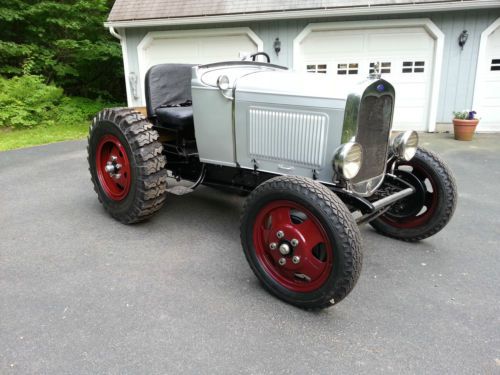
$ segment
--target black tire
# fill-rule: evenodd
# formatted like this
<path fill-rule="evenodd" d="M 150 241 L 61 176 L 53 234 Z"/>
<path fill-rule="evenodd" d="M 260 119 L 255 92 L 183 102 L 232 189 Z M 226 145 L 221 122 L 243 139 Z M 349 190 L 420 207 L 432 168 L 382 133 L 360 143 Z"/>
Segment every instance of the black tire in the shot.
<path fill-rule="evenodd" d="M 271 179 L 261 184 L 250 194 L 245 203 L 241 219 L 241 242 L 247 261 L 257 277 L 270 292 L 281 299 L 300 308 L 317 309 L 329 307 L 345 298 L 356 284 L 361 270 L 362 260 L 361 242 L 359 230 L 349 211 L 342 201 L 331 191 L 324 186 L 307 178 L 292 176 L 279 176 Z M 270 273 L 266 269 L 256 252 L 260 245 L 254 243 L 254 229 L 257 225 L 256 220 L 261 211 L 271 204 L 284 201 L 299 205 L 312 214 L 323 229 L 330 246 L 332 264 L 325 281 L 314 290 L 305 292 L 292 290 L 281 283 Z"/>
<path fill-rule="evenodd" d="M 94 117 L 89 132 L 87 152 L 91 179 L 99 200 L 112 217 L 127 225 L 148 219 L 162 207 L 165 201 L 167 184 L 167 172 L 164 168 L 166 161 L 161 143 L 157 141 L 159 136 L 152 126 L 140 113 L 128 108 L 104 109 Z M 103 142 L 103 137 L 111 137 L 118 140 L 123 148 L 129 163 L 128 187 L 126 195 L 119 199 L 113 199 L 106 189 L 103 177 L 98 175 L 98 164 L 96 158 L 99 153 L 98 146 Z"/>
<path fill-rule="evenodd" d="M 370 222 L 373 228 L 383 235 L 410 242 L 420 241 L 435 234 L 444 228 L 450 220 L 455 210 L 457 199 L 457 193 L 455 179 L 452 173 L 444 162 L 434 153 L 419 147 L 415 156 L 409 161 L 399 161 L 394 172 L 411 184 L 415 180 L 413 184 L 417 189 L 417 194 L 421 194 L 422 198 L 418 198 L 413 195 L 401 201 L 399 206 L 395 206 L 383 215 Z M 411 171 L 404 170 L 411 166 Z M 423 190 L 423 195 L 418 191 Z"/>

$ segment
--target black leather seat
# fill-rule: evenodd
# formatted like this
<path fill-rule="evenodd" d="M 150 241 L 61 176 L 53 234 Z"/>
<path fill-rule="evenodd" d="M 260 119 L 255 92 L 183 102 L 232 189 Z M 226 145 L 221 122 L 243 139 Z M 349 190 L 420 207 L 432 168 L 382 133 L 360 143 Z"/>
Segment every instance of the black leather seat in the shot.
<path fill-rule="evenodd" d="M 191 92 L 191 85 L 192 67 L 195 65 L 187 64 L 159 64 L 150 68 L 145 77 L 145 88 L 147 109 L 148 117 L 156 120 L 157 125 L 166 128 L 187 133 L 194 134 L 193 110 L 191 106 L 178 106 L 192 101 Z"/>
<path fill-rule="evenodd" d="M 194 129 L 193 115 L 193 111 L 191 105 L 186 107 L 161 107 L 156 110 L 156 115 L 159 122 L 169 128 L 182 131 L 186 131 Z"/>

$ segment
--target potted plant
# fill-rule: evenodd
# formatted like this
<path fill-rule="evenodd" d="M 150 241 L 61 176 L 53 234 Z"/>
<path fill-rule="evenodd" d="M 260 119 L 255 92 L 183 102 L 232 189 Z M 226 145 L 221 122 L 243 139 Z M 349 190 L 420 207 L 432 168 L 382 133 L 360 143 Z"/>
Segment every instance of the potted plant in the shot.
<path fill-rule="evenodd" d="M 465 111 L 453 112 L 454 116 L 453 122 L 454 128 L 454 133 L 455 139 L 465 141 L 471 141 L 475 132 L 475 130 L 479 121 L 476 117 L 476 111 L 463 110 Z"/>

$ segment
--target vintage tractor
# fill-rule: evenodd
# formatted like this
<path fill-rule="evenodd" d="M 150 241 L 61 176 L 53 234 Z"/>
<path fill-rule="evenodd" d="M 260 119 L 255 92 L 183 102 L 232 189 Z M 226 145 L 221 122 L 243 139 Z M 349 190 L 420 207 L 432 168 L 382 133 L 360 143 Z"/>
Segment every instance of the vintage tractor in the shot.
<path fill-rule="evenodd" d="M 368 222 L 381 234 L 407 241 L 418 241 L 435 234 L 447 224 L 454 212 L 457 196 L 454 178 L 445 163 L 433 153 L 418 147 L 418 133 L 409 131 L 390 136 L 396 92 L 391 84 L 375 75 L 360 83 L 354 92 L 347 95 L 321 75 L 292 72 L 283 67 L 255 61 L 237 61 L 202 65 L 166 64 L 152 66 L 145 78 L 147 117 L 132 108 L 105 109 L 94 117 L 88 140 L 88 158 L 92 180 L 99 199 L 111 216 L 124 223 L 129 224 L 148 219 L 163 206 L 169 194 L 185 195 L 202 185 L 248 195 L 241 218 L 241 243 L 247 260 L 256 276 L 270 292 L 287 302 L 303 308 L 325 308 L 341 301 L 353 288 L 361 271 L 362 253 L 358 224 Z M 167 177 L 183 182 L 167 186 Z"/>

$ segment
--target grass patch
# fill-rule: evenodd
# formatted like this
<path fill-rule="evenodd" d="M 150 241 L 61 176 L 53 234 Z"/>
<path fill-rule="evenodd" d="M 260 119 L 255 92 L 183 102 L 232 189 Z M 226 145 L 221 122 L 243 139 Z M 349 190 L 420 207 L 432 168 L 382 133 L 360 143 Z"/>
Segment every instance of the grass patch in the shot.
<path fill-rule="evenodd" d="M 69 140 L 84 139 L 88 133 L 89 122 L 86 121 L 76 125 L 56 124 L 48 126 L 43 126 L 34 128 L 22 129 L 4 129 L 0 128 L 0 151 L 3 151 L 33 146 L 40 145 Z"/>

